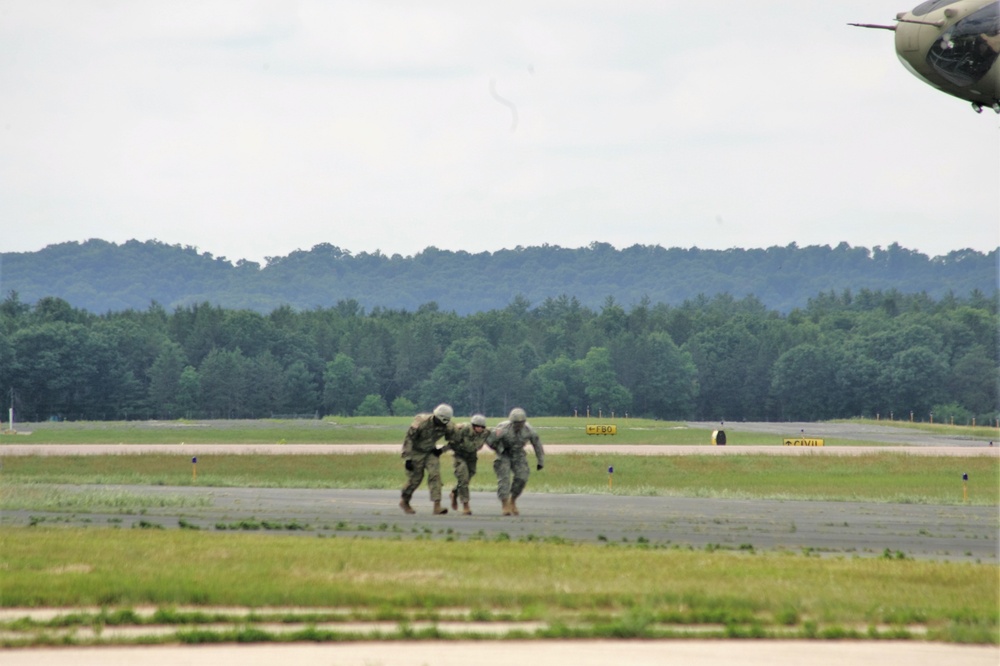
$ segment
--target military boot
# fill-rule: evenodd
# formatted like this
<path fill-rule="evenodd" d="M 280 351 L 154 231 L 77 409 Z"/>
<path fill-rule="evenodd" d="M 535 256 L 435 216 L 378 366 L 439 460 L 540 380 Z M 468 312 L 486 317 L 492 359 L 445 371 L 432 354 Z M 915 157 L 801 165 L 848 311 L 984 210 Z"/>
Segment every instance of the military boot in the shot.
<path fill-rule="evenodd" d="M 457 490 L 452 490 L 450 494 L 451 506 L 451 510 L 458 510 L 457 495 Z"/>
<path fill-rule="evenodd" d="M 511 502 L 509 498 L 506 498 L 502 500 L 503 507 L 502 505 L 502 515 L 507 516 L 512 515 Z"/>
<path fill-rule="evenodd" d="M 468 502 L 464 502 L 463 505 L 463 512 L 462 510 L 463 515 L 471 515 L 472 513 L 470 506 Z"/>
<path fill-rule="evenodd" d="M 407 498 L 403 497 L 399 503 L 400 508 L 407 514 L 415 514 L 415 510 L 411 507 Z"/>
<path fill-rule="evenodd" d="M 519 511 L 516 505 L 516 498 L 511 497 L 510 501 L 509 506 L 511 513 L 515 516 L 520 516 Z"/>
<path fill-rule="evenodd" d="M 441 506 L 440 500 L 434 502 L 434 507 L 433 512 L 435 515 L 448 514 L 448 509 Z"/>

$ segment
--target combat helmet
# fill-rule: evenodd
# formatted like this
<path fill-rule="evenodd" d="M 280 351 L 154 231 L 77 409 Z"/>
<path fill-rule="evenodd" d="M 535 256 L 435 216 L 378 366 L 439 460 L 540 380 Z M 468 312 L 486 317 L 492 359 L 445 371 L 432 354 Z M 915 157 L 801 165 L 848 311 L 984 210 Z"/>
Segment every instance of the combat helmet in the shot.
<path fill-rule="evenodd" d="M 526 411 L 522 408 L 517 407 L 512 409 L 510 413 L 508 418 L 510 422 L 514 423 L 526 421 Z"/>
<path fill-rule="evenodd" d="M 433 410 L 433 416 L 437 418 L 441 422 L 446 424 L 450 422 L 453 417 L 453 409 L 449 404 L 442 403 Z"/>
<path fill-rule="evenodd" d="M 484 415 L 480 414 L 475 414 L 471 417 L 470 421 L 473 426 L 479 426 L 486 427 L 486 419 Z"/>

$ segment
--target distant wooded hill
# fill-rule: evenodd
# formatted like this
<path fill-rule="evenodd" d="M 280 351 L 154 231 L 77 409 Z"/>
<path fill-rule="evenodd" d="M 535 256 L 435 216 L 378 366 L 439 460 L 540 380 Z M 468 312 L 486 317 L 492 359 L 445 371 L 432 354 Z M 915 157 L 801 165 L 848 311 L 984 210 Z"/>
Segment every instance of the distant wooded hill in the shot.
<path fill-rule="evenodd" d="M 205 302 L 227 308 L 270 312 L 282 306 L 308 310 L 352 299 L 362 307 L 413 310 L 428 302 L 462 315 L 503 308 L 515 301 L 532 306 L 563 295 L 574 297 L 584 306 L 595 307 L 611 299 L 626 306 L 643 302 L 676 304 L 705 295 L 729 294 L 738 299 L 751 294 L 769 308 L 785 313 L 804 306 L 819 294 L 867 290 L 929 295 L 934 298 L 977 293 L 988 297 L 997 294 L 999 249 L 986 254 L 965 248 L 934 258 L 893 244 L 886 248 L 807 246 L 792 245 L 760 249 L 700 250 L 637 245 L 619 250 L 603 242 L 576 249 L 547 245 L 473 254 L 429 247 L 413 256 L 358 253 L 326 243 L 282 257 L 268 257 L 265 265 L 243 260 L 235 262 L 184 246 L 152 241 L 129 241 L 120 245 L 100 240 L 56 244 L 32 253 L 0 253 L 0 289 L 30 303 L 49 296 L 60 297 L 75 307 L 96 313 L 147 308 L 153 300 L 169 309 Z"/>

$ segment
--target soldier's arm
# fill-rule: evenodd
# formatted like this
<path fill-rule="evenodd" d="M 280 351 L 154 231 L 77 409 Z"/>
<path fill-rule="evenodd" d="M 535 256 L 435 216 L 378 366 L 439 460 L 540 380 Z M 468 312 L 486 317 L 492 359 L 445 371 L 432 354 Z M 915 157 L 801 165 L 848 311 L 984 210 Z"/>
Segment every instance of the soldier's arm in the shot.
<path fill-rule="evenodd" d="M 499 454 L 503 452 L 503 445 L 499 433 L 499 429 L 495 429 L 489 433 L 485 441 L 485 444 Z"/>
<path fill-rule="evenodd" d="M 414 419 L 407 431 L 406 435 L 403 442 L 402 453 L 402 458 L 409 458 L 414 449 L 416 440 L 419 436 L 421 423 L 420 417 Z"/>
<path fill-rule="evenodd" d="M 436 454 L 440 455 L 448 451 L 459 450 L 454 444 L 460 444 L 463 435 L 463 431 L 461 427 L 456 427 L 449 423 L 445 430 L 444 436 L 445 444 L 436 450 Z"/>
<path fill-rule="evenodd" d="M 412 438 L 414 429 L 411 427 L 404 438 L 401 455 L 402 458 L 408 458 L 412 452 L 413 448 L 413 443 Z"/>
<path fill-rule="evenodd" d="M 530 439 L 531 443 L 536 455 L 538 468 L 541 469 L 544 465 L 544 450 L 539 437 L 536 432 L 532 432 Z"/>
<path fill-rule="evenodd" d="M 478 452 L 486 443 L 488 435 L 485 431 L 483 434 L 473 439 L 474 445 L 474 452 Z"/>

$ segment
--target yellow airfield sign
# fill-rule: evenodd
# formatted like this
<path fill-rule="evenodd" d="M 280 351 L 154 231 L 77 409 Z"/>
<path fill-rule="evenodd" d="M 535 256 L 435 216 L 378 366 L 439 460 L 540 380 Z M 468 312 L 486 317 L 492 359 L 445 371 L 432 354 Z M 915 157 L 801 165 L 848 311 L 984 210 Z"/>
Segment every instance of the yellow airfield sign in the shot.
<path fill-rule="evenodd" d="M 786 438 L 782 440 L 784 446 L 807 446 L 820 447 L 824 446 L 824 439 L 808 438 Z"/>
<path fill-rule="evenodd" d="M 588 424 L 586 427 L 586 435 L 616 435 L 617 431 L 617 425 L 604 425 Z"/>

